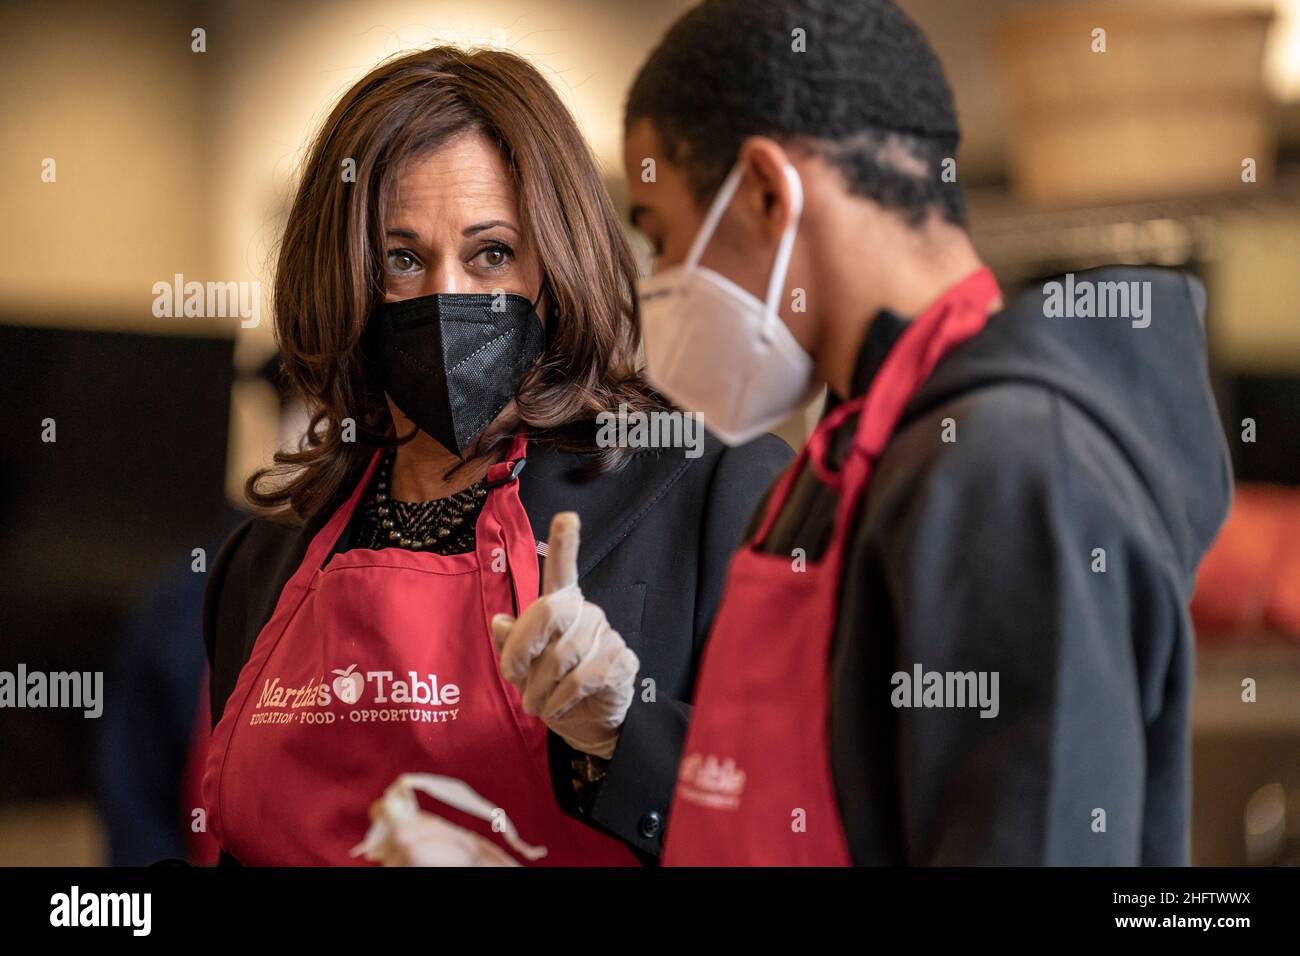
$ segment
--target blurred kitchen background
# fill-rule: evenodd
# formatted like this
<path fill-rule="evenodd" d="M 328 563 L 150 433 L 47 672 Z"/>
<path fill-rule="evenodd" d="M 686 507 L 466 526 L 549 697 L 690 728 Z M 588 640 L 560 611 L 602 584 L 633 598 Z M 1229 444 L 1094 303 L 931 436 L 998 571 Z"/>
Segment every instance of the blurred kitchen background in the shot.
<path fill-rule="evenodd" d="M 638 64 L 688 0 L 360 0 L 78 3 L 65 1 L 0 7 L 0 408 L 0 669 L 108 670 L 108 708 L 98 721 L 67 710 L 0 710 L 0 865 L 141 862 L 211 850 L 186 834 L 194 778 L 189 743 L 199 715 L 201 574 L 193 570 L 197 547 L 210 559 L 237 515 L 238 487 L 280 440 L 279 401 L 266 362 L 274 351 L 268 302 L 255 329 L 232 319 L 155 318 L 153 285 L 182 273 L 187 281 L 260 282 L 264 299 L 271 286 L 268 263 L 305 143 L 338 95 L 384 56 L 437 41 L 508 47 L 529 57 L 553 79 L 586 132 L 617 202 L 624 203 L 620 155 L 622 99 Z M 1193 850 L 1194 863 L 1274 865 L 1300 862 L 1300 55 L 1300 0 L 1070 2 L 999 0 L 901 0 L 937 46 L 957 95 L 966 136 L 958 161 L 977 245 L 1008 290 L 1050 274 L 1114 262 L 1172 265 L 1198 274 L 1208 287 L 1211 363 L 1239 483 L 1234 514 L 1203 570 L 1194 609 L 1199 631 Z M 58 443 L 40 442 L 42 419 L 56 419 Z M 1106 54 L 1092 53 L 1093 29 L 1106 30 Z M 811 415 L 783 429 L 796 445 Z M 1254 419 L 1257 440 L 1242 442 L 1243 419 Z M 1245 679 L 1256 682 L 1257 702 L 1242 703 Z M 206 52 L 192 52 L 196 28 L 204 29 Z M 42 181 L 46 159 L 55 160 L 55 182 Z"/>

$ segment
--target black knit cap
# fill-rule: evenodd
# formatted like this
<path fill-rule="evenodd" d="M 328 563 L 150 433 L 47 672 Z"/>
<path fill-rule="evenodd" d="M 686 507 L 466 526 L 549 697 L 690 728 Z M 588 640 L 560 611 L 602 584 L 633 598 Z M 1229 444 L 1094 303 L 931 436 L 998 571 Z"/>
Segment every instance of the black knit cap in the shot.
<path fill-rule="evenodd" d="M 640 71 L 628 96 L 626 125 L 644 117 L 654 124 L 674 161 L 684 152 L 693 184 L 705 194 L 716 188 L 746 136 L 758 135 L 840 142 L 864 133 L 899 132 L 925 140 L 951 155 L 961 137 L 953 97 L 938 58 L 919 28 L 891 0 L 708 0 L 684 14 L 671 28 Z M 796 30 L 803 30 L 804 52 L 795 52 Z"/>

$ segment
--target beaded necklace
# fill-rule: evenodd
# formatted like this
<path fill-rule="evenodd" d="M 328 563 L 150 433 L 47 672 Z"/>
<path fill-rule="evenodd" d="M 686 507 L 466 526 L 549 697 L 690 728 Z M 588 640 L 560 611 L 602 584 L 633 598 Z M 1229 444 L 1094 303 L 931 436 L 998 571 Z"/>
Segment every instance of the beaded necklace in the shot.
<path fill-rule="evenodd" d="M 358 543 L 373 550 L 388 547 L 398 547 L 413 550 L 430 550 L 444 554 L 462 553 L 473 548 L 475 523 L 487 493 L 486 478 L 451 495 L 437 499 L 415 502 L 394 500 L 389 495 L 393 456 L 391 452 L 382 460 L 362 511 L 370 527 L 364 530 Z"/>

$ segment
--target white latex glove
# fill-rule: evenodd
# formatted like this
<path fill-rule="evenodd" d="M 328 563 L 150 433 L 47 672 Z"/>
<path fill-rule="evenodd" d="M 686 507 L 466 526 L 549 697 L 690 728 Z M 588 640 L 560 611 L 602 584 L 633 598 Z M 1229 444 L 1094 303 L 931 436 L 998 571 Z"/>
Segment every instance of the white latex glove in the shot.
<path fill-rule="evenodd" d="M 350 854 L 387 866 L 520 866 L 517 862 L 495 844 L 476 833 L 419 808 L 415 795 L 418 789 L 446 804 L 493 823 L 509 845 L 527 859 L 535 860 L 547 854 L 546 848 L 531 846 L 520 839 L 508 817 L 465 783 L 455 778 L 426 774 L 404 774 L 397 779 L 370 808 L 372 824 L 363 840 Z"/>
<path fill-rule="evenodd" d="M 503 676 L 521 691 L 524 712 L 539 717 L 574 749 L 607 759 L 613 754 L 621 726 L 632 701 L 640 661 L 608 622 L 602 609 L 584 599 L 578 585 L 577 560 L 580 522 L 575 512 L 556 513 L 551 526 L 541 595 L 518 619 L 499 613 L 491 622 Z"/>

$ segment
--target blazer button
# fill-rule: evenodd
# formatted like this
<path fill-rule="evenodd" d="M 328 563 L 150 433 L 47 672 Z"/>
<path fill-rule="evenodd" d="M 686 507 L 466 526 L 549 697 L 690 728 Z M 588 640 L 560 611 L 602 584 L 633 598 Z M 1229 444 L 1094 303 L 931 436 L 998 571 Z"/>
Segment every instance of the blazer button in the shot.
<path fill-rule="evenodd" d="M 639 831 L 642 836 L 647 839 L 651 839 L 657 836 L 662 832 L 663 826 L 663 816 L 657 811 L 651 811 L 644 814 L 639 821 Z"/>

